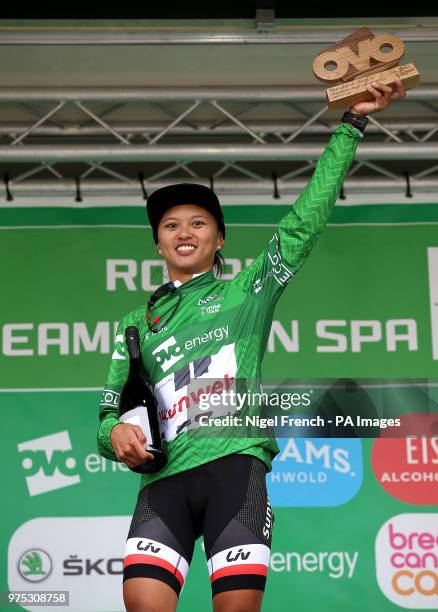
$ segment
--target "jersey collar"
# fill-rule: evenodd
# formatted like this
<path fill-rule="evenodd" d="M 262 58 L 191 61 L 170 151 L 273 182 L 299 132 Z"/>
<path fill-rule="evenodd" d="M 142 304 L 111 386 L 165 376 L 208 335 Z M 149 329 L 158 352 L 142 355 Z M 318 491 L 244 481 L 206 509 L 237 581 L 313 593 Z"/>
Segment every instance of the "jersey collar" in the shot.
<path fill-rule="evenodd" d="M 210 284 L 216 280 L 212 269 L 203 273 L 193 274 L 192 278 L 184 283 L 178 286 L 175 291 L 178 292 L 185 293 L 196 289 L 204 285 Z"/>

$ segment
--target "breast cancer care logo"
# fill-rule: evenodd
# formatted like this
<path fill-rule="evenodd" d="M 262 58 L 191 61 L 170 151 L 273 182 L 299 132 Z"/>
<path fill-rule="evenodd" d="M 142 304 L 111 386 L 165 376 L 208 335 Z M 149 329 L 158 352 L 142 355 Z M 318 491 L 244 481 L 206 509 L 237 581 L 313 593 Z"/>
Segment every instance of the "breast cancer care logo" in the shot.
<path fill-rule="evenodd" d="M 381 590 L 390 601 L 404 609 L 408 608 L 422 610 L 437 609 L 438 599 L 438 513 L 408 513 L 392 517 L 382 526 L 377 535 L 375 548 L 377 581 Z"/>

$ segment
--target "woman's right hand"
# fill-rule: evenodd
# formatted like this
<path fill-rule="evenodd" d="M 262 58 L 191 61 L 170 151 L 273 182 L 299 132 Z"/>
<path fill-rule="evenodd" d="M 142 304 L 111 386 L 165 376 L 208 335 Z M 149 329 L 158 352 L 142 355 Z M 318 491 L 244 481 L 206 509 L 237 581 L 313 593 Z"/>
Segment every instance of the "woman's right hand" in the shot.
<path fill-rule="evenodd" d="M 119 423 L 112 428 L 110 439 L 113 448 L 118 460 L 133 468 L 146 461 L 154 459 L 154 455 L 143 448 L 146 443 L 146 438 L 140 426 L 127 423 Z"/>

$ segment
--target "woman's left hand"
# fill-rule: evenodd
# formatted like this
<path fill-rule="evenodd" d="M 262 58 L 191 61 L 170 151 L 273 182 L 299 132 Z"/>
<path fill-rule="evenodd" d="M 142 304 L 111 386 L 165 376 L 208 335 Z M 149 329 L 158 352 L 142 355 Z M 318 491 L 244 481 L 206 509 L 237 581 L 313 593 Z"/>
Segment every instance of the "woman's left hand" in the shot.
<path fill-rule="evenodd" d="M 374 100 L 370 101 L 358 102 L 348 110 L 352 113 L 363 116 L 379 112 L 387 108 L 391 103 L 394 100 L 400 99 L 406 96 L 406 90 L 401 80 L 396 80 L 393 86 L 385 85 L 375 82 L 367 86 L 367 90 L 374 96 Z"/>

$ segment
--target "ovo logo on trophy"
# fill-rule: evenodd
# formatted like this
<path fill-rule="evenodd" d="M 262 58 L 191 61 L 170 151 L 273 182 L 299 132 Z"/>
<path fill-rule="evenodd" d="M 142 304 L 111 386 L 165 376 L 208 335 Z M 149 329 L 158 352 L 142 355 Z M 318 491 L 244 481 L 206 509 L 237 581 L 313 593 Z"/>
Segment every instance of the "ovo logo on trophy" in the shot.
<path fill-rule="evenodd" d="M 325 83 L 339 83 L 326 90 L 328 106 L 331 111 L 350 107 L 360 101 L 372 100 L 373 96 L 365 88 L 374 81 L 387 85 L 392 84 L 396 80 L 402 80 L 406 89 L 412 89 L 418 85 L 420 77 L 419 73 L 412 63 L 399 66 L 399 62 L 404 54 L 404 42 L 395 35 L 387 34 L 374 35 L 368 28 L 364 27 L 327 48 L 316 56 L 313 65 L 314 76 Z"/>

